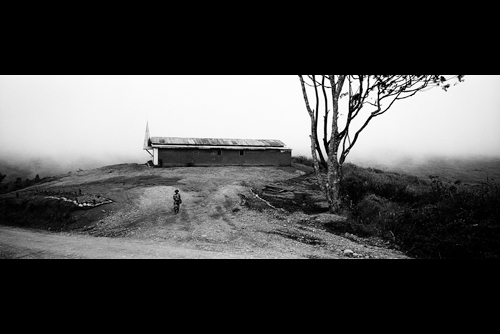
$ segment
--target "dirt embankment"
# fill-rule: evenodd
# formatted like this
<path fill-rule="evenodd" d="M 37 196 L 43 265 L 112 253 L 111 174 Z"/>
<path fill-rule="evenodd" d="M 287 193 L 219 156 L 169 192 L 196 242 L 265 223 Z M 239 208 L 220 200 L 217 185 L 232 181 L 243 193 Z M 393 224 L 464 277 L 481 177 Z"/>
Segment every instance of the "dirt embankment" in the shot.
<path fill-rule="evenodd" d="M 57 258 L 120 258 L 124 257 L 147 258 L 407 258 L 402 253 L 384 247 L 380 242 L 360 239 L 352 235 L 336 236 L 327 226 L 345 218 L 324 213 L 325 204 L 313 182 L 305 176 L 307 169 L 298 165 L 290 167 L 218 167 L 152 168 L 136 164 L 121 164 L 67 174 L 45 183 L 19 191 L 19 197 L 12 193 L 0 196 L 0 217 L 3 225 L 60 231 L 53 233 L 3 227 L 0 243 L 0 257 Z M 266 191 L 285 198 L 289 206 L 283 209 L 266 202 Z M 174 215 L 172 197 L 175 189 L 180 189 L 183 203 L 179 214 Z M 74 201 L 79 198 L 94 199 L 94 206 L 78 206 Z M 279 182 L 299 178 L 293 191 Z M 37 238 L 46 242 L 36 242 Z"/>

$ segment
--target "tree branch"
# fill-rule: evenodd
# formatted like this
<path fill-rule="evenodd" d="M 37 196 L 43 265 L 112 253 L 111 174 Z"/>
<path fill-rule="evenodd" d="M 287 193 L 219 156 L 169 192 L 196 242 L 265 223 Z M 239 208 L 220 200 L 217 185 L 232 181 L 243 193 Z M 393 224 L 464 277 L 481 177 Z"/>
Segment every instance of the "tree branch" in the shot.
<path fill-rule="evenodd" d="M 323 165 L 324 167 L 326 163 L 319 142 L 317 131 L 318 121 L 319 105 L 319 101 L 318 90 L 314 74 L 312 77 L 314 82 L 315 96 L 316 100 L 315 119 L 315 125 L 314 125 L 316 130 L 315 132 L 315 136 L 316 148 L 319 154 L 320 159 L 322 167 Z M 328 150 L 326 153 L 328 154 Z"/>
<path fill-rule="evenodd" d="M 325 106 L 324 125 L 323 143 L 327 156 L 329 155 L 328 146 L 329 148 L 329 140 L 327 140 L 328 134 L 327 136 L 328 120 L 328 115 L 329 111 L 328 106 L 328 100 L 324 83 L 325 77 L 323 74 L 322 79 L 322 83 L 321 83 Z"/>

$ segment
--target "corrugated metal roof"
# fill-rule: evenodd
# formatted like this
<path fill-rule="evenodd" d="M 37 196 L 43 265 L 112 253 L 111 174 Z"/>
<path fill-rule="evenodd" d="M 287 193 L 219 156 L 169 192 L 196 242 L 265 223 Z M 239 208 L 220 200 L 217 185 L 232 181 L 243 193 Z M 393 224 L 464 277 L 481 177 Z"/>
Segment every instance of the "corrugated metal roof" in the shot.
<path fill-rule="evenodd" d="M 291 149 L 287 147 L 279 146 L 281 147 L 265 146 L 236 146 L 216 146 L 217 148 L 233 150 L 272 150 L 291 151 Z M 153 144 L 155 148 L 160 148 L 183 149 L 190 148 L 203 149 L 209 149 L 214 148 L 214 146 L 204 145 L 171 145 Z"/>
<path fill-rule="evenodd" d="M 285 144 L 279 140 L 269 139 L 237 139 L 215 138 L 192 138 L 170 137 L 150 137 L 151 143 L 153 145 L 184 145 L 207 146 L 237 146 L 260 147 L 285 147 Z"/>

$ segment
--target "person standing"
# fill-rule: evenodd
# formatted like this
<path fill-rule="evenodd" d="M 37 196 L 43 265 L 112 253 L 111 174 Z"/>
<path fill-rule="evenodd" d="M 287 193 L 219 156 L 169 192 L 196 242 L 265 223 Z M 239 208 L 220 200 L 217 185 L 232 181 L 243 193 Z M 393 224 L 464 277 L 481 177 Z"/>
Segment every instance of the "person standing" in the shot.
<path fill-rule="evenodd" d="M 173 196 L 174 204 L 174 212 L 176 215 L 179 211 L 180 205 L 182 203 L 181 196 L 179 192 L 176 188 L 175 193 Z"/>

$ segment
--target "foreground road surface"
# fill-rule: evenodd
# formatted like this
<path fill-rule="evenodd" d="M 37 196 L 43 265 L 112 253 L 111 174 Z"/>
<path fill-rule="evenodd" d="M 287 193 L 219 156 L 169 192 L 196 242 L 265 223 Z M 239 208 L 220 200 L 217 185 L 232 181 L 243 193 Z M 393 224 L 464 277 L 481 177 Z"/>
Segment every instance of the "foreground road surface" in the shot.
<path fill-rule="evenodd" d="M 53 233 L 37 230 L 0 226 L 0 258 L 5 259 L 23 258 L 32 259 L 66 259 L 71 258 L 108 259 L 124 259 L 128 258 L 143 259 L 157 259 L 161 258 L 174 259 L 181 259 L 185 258 L 198 259 L 223 258 L 253 258 L 252 254 L 232 254 L 207 251 L 190 248 L 185 248 L 180 245 L 173 246 L 162 243 L 147 242 L 147 241 L 118 238 L 95 237 L 65 233 Z"/>

